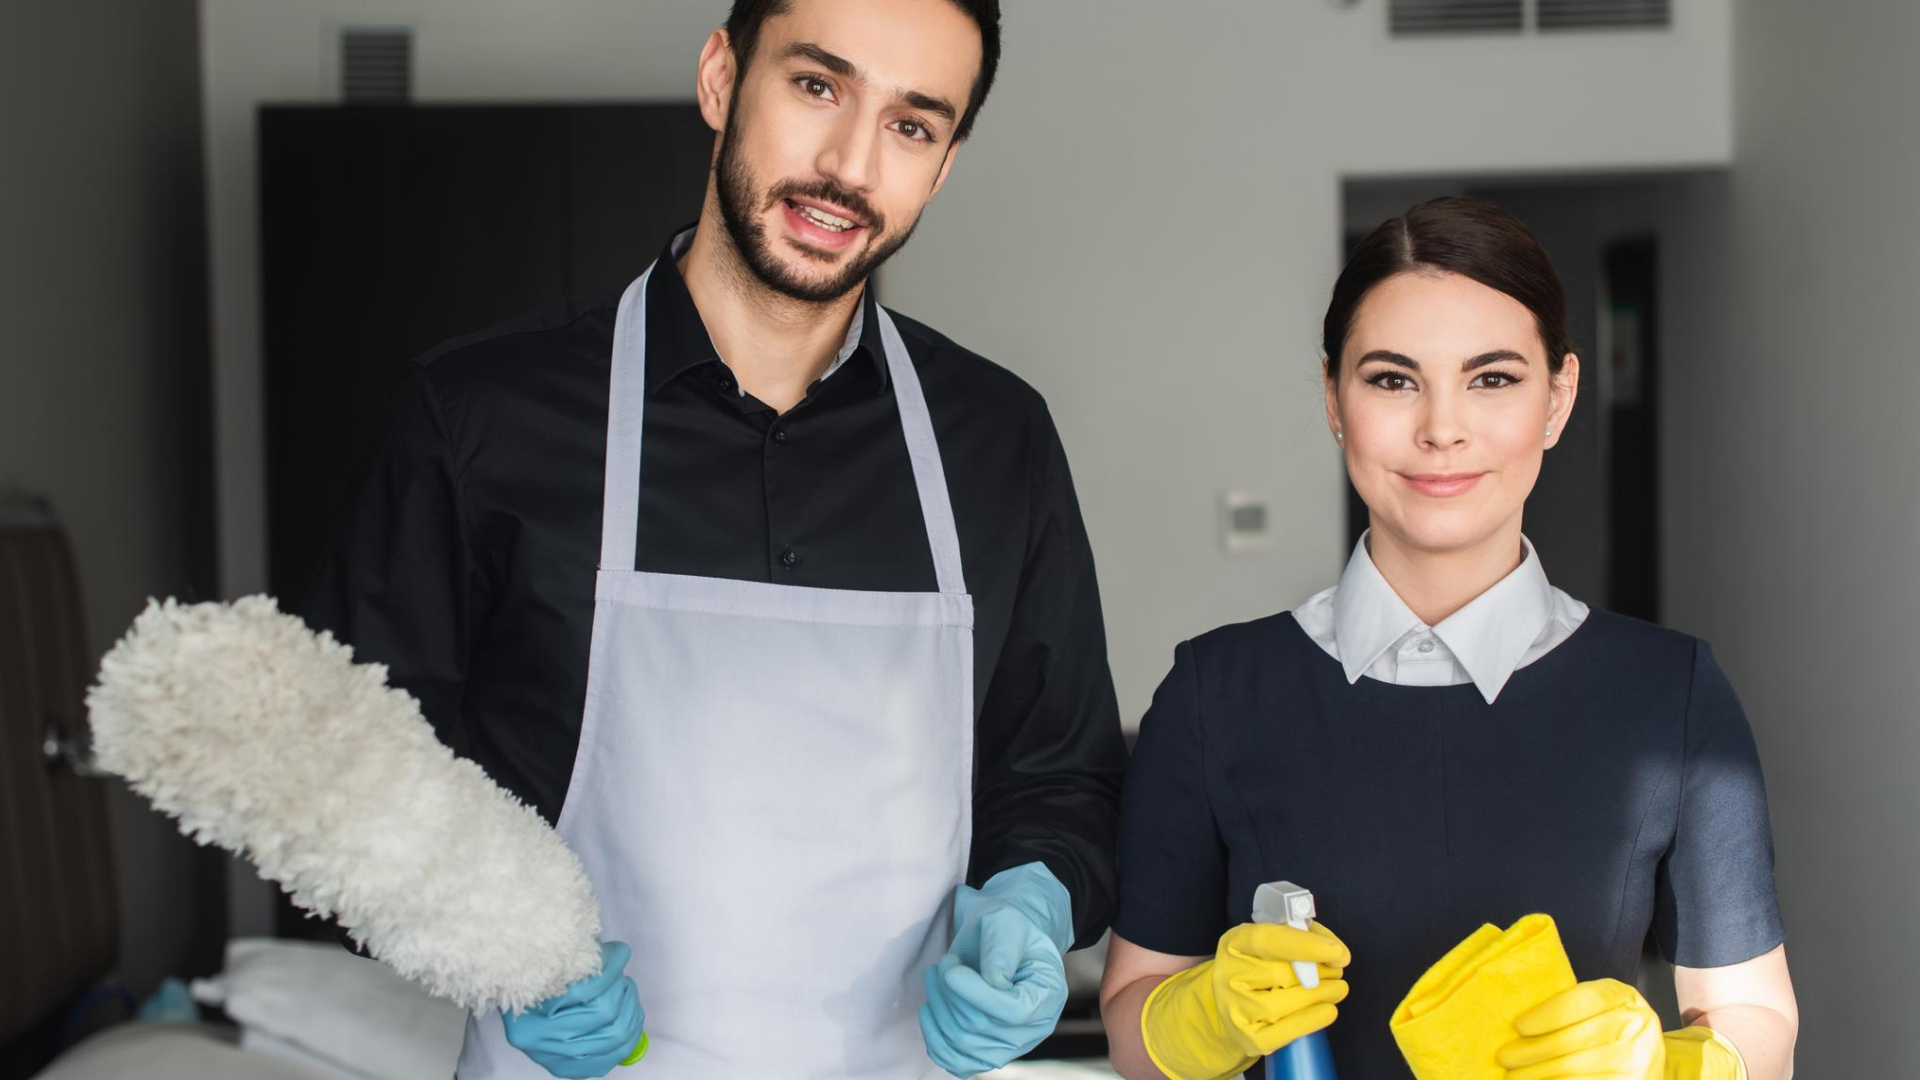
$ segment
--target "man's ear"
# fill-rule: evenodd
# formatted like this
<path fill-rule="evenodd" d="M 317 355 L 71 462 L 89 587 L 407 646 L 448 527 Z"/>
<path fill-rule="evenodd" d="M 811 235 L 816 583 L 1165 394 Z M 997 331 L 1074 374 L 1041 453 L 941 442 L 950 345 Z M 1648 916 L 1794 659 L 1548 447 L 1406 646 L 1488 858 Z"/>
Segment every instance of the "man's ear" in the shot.
<path fill-rule="evenodd" d="M 699 109 L 704 120 L 715 133 L 724 131 L 732 103 L 733 91 L 738 68 L 731 41 L 723 27 L 712 32 L 703 47 L 697 67 L 696 94 Z"/>

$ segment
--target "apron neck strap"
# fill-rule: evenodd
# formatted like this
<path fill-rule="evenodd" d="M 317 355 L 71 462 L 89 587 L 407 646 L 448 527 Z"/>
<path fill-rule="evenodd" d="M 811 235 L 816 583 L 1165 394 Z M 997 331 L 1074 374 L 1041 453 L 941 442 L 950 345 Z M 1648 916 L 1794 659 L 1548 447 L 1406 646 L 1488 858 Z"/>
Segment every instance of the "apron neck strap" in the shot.
<path fill-rule="evenodd" d="M 609 389 L 609 407 L 603 503 L 602 570 L 631 572 L 636 566 L 641 453 L 645 392 L 647 287 L 657 262 L 626 289 L 617 308 Z M 956 526 L 939 451 L 921 385 L 903 340 L 889 313 L 875 304 L 880 336 L 917 488 L 940 593 L 957 596 L 966 593 Z"/>
<path fill-rule="evenodd" d="M 939 449 L 917 372 L 891 315 L 876 303 L 874 307 L 898 410 L 900 414 L 933 559 L 939 591 L 944 594 L 965 594 L 965 589 L 956 524 Z"/>

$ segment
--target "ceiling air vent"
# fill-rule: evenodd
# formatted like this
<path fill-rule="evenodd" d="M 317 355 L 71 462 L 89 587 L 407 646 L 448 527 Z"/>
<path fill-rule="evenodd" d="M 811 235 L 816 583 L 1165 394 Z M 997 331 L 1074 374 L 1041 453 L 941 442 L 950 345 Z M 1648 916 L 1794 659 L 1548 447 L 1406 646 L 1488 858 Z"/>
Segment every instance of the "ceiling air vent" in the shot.
<path fill-rule="evenodd" d="M 1521 32 L 1524 28 L 1524 0 L 1391 0 L 1389 11 L 1390 31 L 1394 36 L 1460 33 Z"/>
<path fill-rule="evenodd" d="M 1541 31 L 1604 29 L 1665 29 L 1671 26 L 1671 0 L 1536 0 L 1538 26 Z"/>
<path fill-rule="evenodd" d="M 341 76 L 342 98 L 346 103 L 363 104 L 407 103 L 411 96 L 412 78 L 412 32 L 406 29 L 345 29 L 341 35 Z"/>

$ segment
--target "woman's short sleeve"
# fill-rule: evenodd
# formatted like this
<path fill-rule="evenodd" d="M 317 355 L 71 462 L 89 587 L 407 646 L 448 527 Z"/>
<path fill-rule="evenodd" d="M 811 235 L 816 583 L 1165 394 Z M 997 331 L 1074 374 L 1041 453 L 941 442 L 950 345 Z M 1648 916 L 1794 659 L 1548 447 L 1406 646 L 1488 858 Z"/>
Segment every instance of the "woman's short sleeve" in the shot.
<path fill-rule="evenodd" d="M 1659 866 L 1654 927 L 1665 956 L 1676 965 L 1698 968 L 1729 966 L 1763 955 L 1785 941 L 1773 874 L 1773 845 L 1761 767 L 1747 718 L 1730 684 L 1704 642 L 1697 643 L 1688 704 L 1678 820 L 1674 839 Z"/>
<path fill-rule="evenodd" d="M 1118 935 L 1146 949 L 1181 956 L 1211 955 L 1225 929 L 1226 853 L 1210 807 L 1205 741 L 1200 722 L 1196 667 L 1190 642 L 1177 647 L 1174 666 L 1159 687 L 1144 719 L 1127 775 L 1122 804 L 1119 850 L 1119 904 L 1114 929 Z"/>

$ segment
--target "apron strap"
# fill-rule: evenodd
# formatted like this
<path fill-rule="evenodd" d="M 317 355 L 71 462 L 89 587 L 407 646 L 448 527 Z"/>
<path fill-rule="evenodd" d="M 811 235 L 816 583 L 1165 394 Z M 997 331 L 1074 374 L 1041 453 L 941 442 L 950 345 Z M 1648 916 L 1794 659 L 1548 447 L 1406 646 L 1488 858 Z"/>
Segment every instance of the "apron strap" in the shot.
<path fill-rule="evenodd" d="M 645 395 L 645 347 L 646 291 L 654 266 L 650 267 L 624 291 L 617 310 L 610 378 L 607 447 L 603 500 L 603 535 L 600 569 L 631 573 L 635 568 L 637 537 L 641 442 Z"/>
<path fill-rule="evenodd" d="M 609 389 L 609 408 L 603 504 L 602 570 L 632 572 L 636 565 L 641 453 L 646 379 L 646 292 L 653 266 L 623 292 L 617 311 Z M 875 305 L 880 333 L 927 532 L 940 593 L 959 596 L 966 593 L 956 526 L 937 442 L 918 376 L 895 324 L 885 309 Z M 674 240 L 676 252 L 692 231 Z"/>
<path fill-rule="evenodd" d="M 877 303 L 875 309 L 919 496 L 940 593 L 954 595 L 966 593 L 956 525 L 938 445 L 918 375 L 891 315 Z"/>

